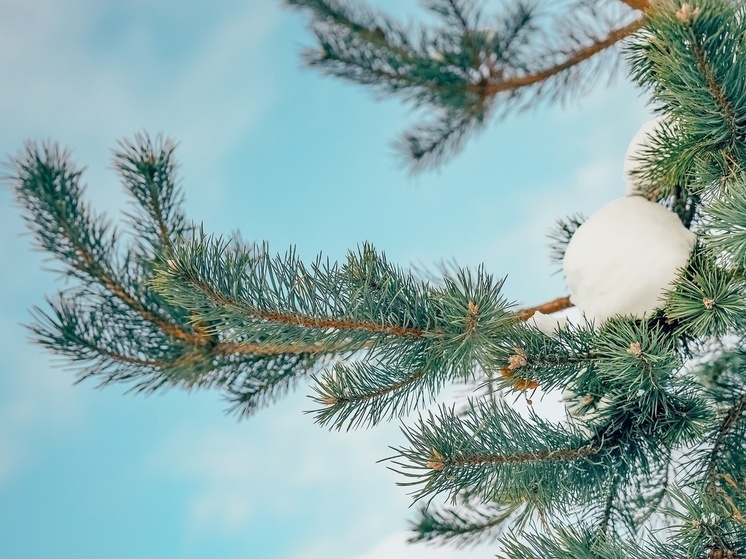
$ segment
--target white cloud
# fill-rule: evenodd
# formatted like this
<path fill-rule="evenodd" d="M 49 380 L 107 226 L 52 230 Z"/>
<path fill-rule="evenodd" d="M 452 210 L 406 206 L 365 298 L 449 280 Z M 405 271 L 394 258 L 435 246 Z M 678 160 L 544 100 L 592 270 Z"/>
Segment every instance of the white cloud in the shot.
<path fill-rule="evenodd" d="M 255 464 L 256 450 L 246 439 L 235 432 L 235 428 L 203 429 L 197 432 L 183 431 L 175 434 L 147 459 L 150 468 L 172 477 L 188 480 L 197 490 L 189 503 L 188 522 L 190 531 L 198 533 L 212 532 L 227 533 L 238 531 L 244 527 L 251 518 L 253 485 L 255 481 L 257 468 Z"/>
<path fill-rule="evenodd" d="M 249 495 L 242 493 L 237 493 L 231 488 L 222 488 L 218 486 L 211 488 L 197 497 L 191 504 L 189 511 L 189 517 L 190 525 L 198 530 L 222 533 L 231 533 L 239 531 L 246 526 L 251 517 L 252 509 Z"/>
<path fill-rule="evenodd" d="M 35 347 L 33 352 L 13 350 L 8 343 L 1 343 L 0 349 L 6 356 L 13 355 L 12 359 L 4 358 L 2 366 L 17 374 L 9 375 L 1 385 L 4 392 L 0 401 L 0 484 L 9 483 L 19 474 L 33 457 L 35 436 L 41 433 L 67 433 L 77 425 L 82 414 L 80 389 L 73 386 L 69 375 L 59 370 L 51 370 L 46 356 Z M 16 332 L 5 331 L 13 327 L 20 329 L 13 320 L 3 320 L 0 335 L 4 341 L 19 337 Z"/>
<path fill-rule="evenodd" d="M 191 425 L 171 434 L 157 445 L 146 459 L 145 466 L 149 476 L 185 487 L 188 513 L 185 518 L 185 537 L 198 539 L 212 535 L 242 537 L 250 532 L 260 513 L 264 521 L 293 524 L 300 521 L 308 525 L 318 524 L 319 528 L 306 537 L 296 535 L 290 544 L 308 554 L 320 540 L 331 539 L 339 549 L 360 549 L 360 542 L 370 541 L 383 531 L 403 524 L 410 500 L 405 491 L 395 485 L 396 476 L 377 461 L 391 454 L 387 446 L 396 440 L 396 425 L 385 426 L 381 429 L 343 433 L 329 432 L 318 427 L 301 411 L 309 408 L 309 400 L 302 394 L 295 394 L 249 420 L 238 424 L 222 421 L 211 426 Z M 314 511 L 314 519 L 308 520 L 309 509 Z"/>
<path fill-rule="evenodd" d="M 4 75 L 6 87 L 0 88 L 0 118 L 5 129 L 0 137 L 0 149 L 16 151 L 24 138 L 53 138 L 74 149 L 76 156 L 92 166 L 86 176 L 98 204 L 120 209 L 123 197 L 117 188 L 106 187 L 116 182 L 108 167 L 110 150 L 118 139 L 144 129 L 151 133 L 161 132 L 180 141 L 179 155 L 191 183 L 208 185 L 192 195 L 197 206 L 207 209 L 220 205 L 220 174 L 216 172 L 241 139 L 251 132 L 274 101 L 274 82 L 266 46 L 280 16 L 279 6 L 265 2 L 249 2 L 239 10 L 218 6 L 214 11 L 217 16 L 197 25 L 184 26 L 195 32 L 189 48 L 167 53 L 155 46 L 164 28 L 142 15 L 151 6 L 123 5 L 131 11 L 118 25 L 116 39 L 102 48 L 100 35 L 107 33 L 106 18 L 118 17 L 115 10 L 104 9 L 92 0 L 55 1 L 23 2 L 16 0 L 0 7 L 0 74 Z"/>
<path fill-rule="evenodd" d="M 471 548 L 456 549 L 451 546 L 437 546 L 421 544 L 407 544 L 409 534 L 405 532 L 399 532 L 389 536 L 376 544 L 373 548 L 353 559 L 478 559 L 483 559 L 494 556 L 498 549 L 493 545 L 483 545 Z"/>
<path fill-rule="evenodd" d="M 18 440 L 11 436 L 11 432 L 6 432 L 7 427 L 0 427 L 0 485 L 7 483 L 11 480 L 14 474 L 20 469 L 20 465 L 26 460 L 26 450 L 20 445 Z M 4 421 L 3 415 L 0 411 L 0 421 Z"/>

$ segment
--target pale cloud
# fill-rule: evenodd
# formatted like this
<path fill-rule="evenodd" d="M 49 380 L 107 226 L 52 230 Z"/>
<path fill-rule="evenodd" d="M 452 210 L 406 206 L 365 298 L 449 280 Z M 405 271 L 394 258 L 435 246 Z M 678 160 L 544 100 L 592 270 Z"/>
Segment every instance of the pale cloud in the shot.
<path fill-rule="evenodd" d="M 247 524 L 251 517 L 252 511 L 251 499 L 248 494 L 241 492 L 235 492 L 233 488 L 215 486 L 196 497 L 190 505 L 189 512 L 189 522 L 191 527 L 199 530 L 227 534 L 241 531 Z"/>
<path fill-rule="evenodd" d="M 9 427 L 0 427 L 0 486 L 10 481 L 26 458 L 27 450 L 20 445 L 18 440 L 11 435 Z M 4 421 L 3 414 L 0 410 L 0 421 Z"/>
<path fill-rule="evenodd" d="M 408 544 L 407 540 L 410 534 L 405 532 L 398 532 L 387 537 L 379 542 L 371 549 L 353 559 L 478 559 L 483 559 L 494 556 L 497 550 L 495 545 L 481 545 L 477 547 L 457 549 L 451 546 L 438 546 L 422 544 Z"/>
<path fill-rule="evenodd" d="M 310 508 L 327 517 L 339 518 L 335 511 L 350 510 L 339 517 L 341 525 L 328 527 L 338 541 L 341 531 L 346 545 L 367 541 L 390 526 L 393 518 L 400 517 L 397 525 L 402 525 L 410 500 L 403 489 L 395 487 L 396 476 L 377 461 L 391 454 L 388 444 L 396 441 L 396 425 L 391 425 L 375 430 L 344 433 L 330 433 L 316 426 L 301 410 L 310 408 L 309 401 L 301 394 L 295 394 L 249 421 L 236 424 L 225 422 L 209 427 L 197 425 L 171 434 L 157 445 L 146 459 L 144 465 L 150 476 L 184 484 L 188 496 L 186 532 L 188 538 L 198 538 L 212 534 L 239 536 L 248 529 L 258 513 L 281 522 L 304 515 Z M 314 542 L 297 540 L 299 548 L 308 551 Z M 261 480 L 273 480 L 269 485 Z"/>
<path fill-rule="evenodd" d="M 147 458 L 148 469 L 190 482 L 190 486 L 198 489 L 189 502 L 188 515 L 188 524 L 191 532 L 202 533 L 209 532 L 228 533 L 238 531 L 244 527 L 251 518 L 252 508 L 252 486 L 257 468 L 255 463 L 256 449 L 243 437 L 230 428 L 220 429 L 201 429 L 197 433 L 184 431 L 173 434 L 157 451 Z"/>
<path fill-rule="evenodd" d="M 2 343 L 0 349 L 5 355 L 14 355 L 13 359 L 5 359 L 2 365 L 12 372 L 2 383 L 3 398 L 0 402 L 0 484 L 10 483 L 22 472 L 34 455 L 35 440 L 39 433 L 69 433 L 79 422 L 82 415 L 80 390 L 73 386 L 69 375 L 62 371 L 50 369 L 47 357 L 36 349 L 35 352 L 15 351 L 7 344 Z M 10 327 L 20 328 L 14 321 L 0 320 L 2 339 L 9 340 L 19 337 L 16 332 L 5 331 Z"/>
<path fill-rule="evenodd" d="M 24 138 L 53 138 L 75 149 L 75 155 L 91 166 L 86 178 L 99 205 L 109 208 L 122 207 L 122 197 L 118 190 L 106 186 L 116 182 L 108 168 L 110 150 L 118 139 L 145 130 L 179 139 L 179 154 L 190 183 L 206 185 L 191 196 L 198 207 L 208 210 L 218 208 L 224 186 L 217 171 L 238 143 L 252 132 L 272 105 L 275 85 L 266 44 L 280 17 L 279 6 L 266 2 L 249 2 L 238 10 L 227 11 L 200 27 L 189 48 L 172 53 L 160 52 L 155 45 L 162 27 L 143 18 L 123 19 L 117 41 L 100 48 L 104 17 L 116 17 L 92 0 L 22 2 L 17 0 L 0 6 L 0 73 L 6 78 L 0 90 L 0 113 L 5 131 L 0 136 L 0 150 L 16 150 Z M 135 14 L 151 9 L 144 3 Z"/>

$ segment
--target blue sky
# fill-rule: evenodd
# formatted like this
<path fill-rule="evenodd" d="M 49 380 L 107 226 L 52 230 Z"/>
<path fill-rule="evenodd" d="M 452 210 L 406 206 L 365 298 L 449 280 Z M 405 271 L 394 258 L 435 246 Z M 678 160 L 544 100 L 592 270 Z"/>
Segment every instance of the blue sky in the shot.
<path fill-rule="evenodd" d="M 180 176 L 189 216 L 211 231 L 267 241 L 280 252 L 293 243 L 307 259 L 322 250 L 334 259 L 367 239 L 401 265 L 434 263 L 449 258 L 507 277 L 507 298 L 529 305 L 565 294 L 563 282 L 548 263 L 545 234 L 557 218 L 578 211 L 587 213 L 625 192 L 620 170 L 627 144 L 648 113 L 643 98 L 622 78 L 565 107 L 542 108 L 490 127 L 439 172 L 407 177 L 389 144 L 413 114 L 396 101 L 375 101 L 367 90 L 332 80 L 300 66 L 298 52 L 311 42 L 301 17 L 268 0 L 220 0 L 187 7 L 177 0 L 103 2 L 99 0 L 0 0 L 0 153 L 4 159 L 19 152 L 25 140 L 54 139 L 73 150 L 74 158 L 87 168 L 88 198 L 97 208 L 115 217 L 128 203 L 109 165 L 115 141 L 140 131 L 161 132 L 179 141 Z M 0 556 L 11 558 L 190 558 L 465 558 L 489 556 L 488 550 L 435 552 L 424 547 L 401 551 L 410 498 L 383 464 L 377 464 L 401 438 L 396 425 L 354 433 L 331 433 L 316 427 L 302 412 L 310 407 L 306 385 L 279 404 L 241 423 L 223 413 L 224 404 L 216 394 L 171 392 L 146 397 L 126 393 L 123 385 L 96 390 L 90 381 L 73 387 L 74 372 L 30 342 L 21 324 L 29 321 L 29 309 L 61 286 L 31 245 L 9 191 L 0 191 L 0 511 Z M 376 5 L 413 16 L 419 12 L 415 1 L 380 0 Z"/>

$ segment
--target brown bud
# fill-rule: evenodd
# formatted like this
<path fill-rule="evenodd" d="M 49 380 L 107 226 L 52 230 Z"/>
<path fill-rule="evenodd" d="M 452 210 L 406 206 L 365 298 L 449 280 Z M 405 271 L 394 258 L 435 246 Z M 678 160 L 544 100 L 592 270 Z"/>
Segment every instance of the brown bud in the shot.
<path fill-rule="evenodd" d="M 435 449 L 432 449 L 432 456 L 430 460 L 426 464 L 427 467 L 433 470 L 442 471 L 445 467 L 443 460 L 443 456 Z"/>
<path fill-rule="evenodd" d="M 526 365 L 527 363 L 525 352 L 519 348 L 515 348 L 515 354 L 509 357 L 508 364 L 508 369 L 513 370 L 517 369 Z"/>
<path fill-rule="evenodd" d="M 641 348 L 641 346 L 639 342 L 632 342 L 626 352 L 636 357 L 640 357 L 641 356 L 643 352 Z"/>
<path fill-rule="evenodd" d="M 683 25 L 687 25 L 691 23 L 699 14 L 701 10 L 698 8 L 693 9 L 689 3 L 684 3 L 681 7 L 676 13 L 677 18 Z"/>
<path fill-rule="evenodd" d="M 477 314 L 479 310 L 479 306 L 474 303 L 473 301 L 469 300 L 467 307 L 468 314 L 467 315 L 467 330 L 472 333 L 476 326 L 476 322 Z"/>

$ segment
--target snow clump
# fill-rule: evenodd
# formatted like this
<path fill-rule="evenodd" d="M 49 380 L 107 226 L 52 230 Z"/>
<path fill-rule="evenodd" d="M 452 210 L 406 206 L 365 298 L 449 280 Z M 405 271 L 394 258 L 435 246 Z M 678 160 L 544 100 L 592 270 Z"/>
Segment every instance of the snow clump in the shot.
<path fill-rule="evenodd" d="M 611 201 L 589 217 L 575 232 L 567 246 L 563 264 L 571 301 L 586 317 L 597 325 L 615 315 L 630 315 L 636 318 L 642 318 L 661 306 L 664 294 L 676 277 L 678 270 L 687 264 L 695 241 L 695 235 L 683 225 L 678 216 L 661 205 L 639 195 L 646 190 L 634 171 L 640 168 L 639 158 L 645 147 L 645 143 L 663 124 L 665 117 L 658 117 L 643 125 L 630 144 L 624 164 L 624 176 L 628 183 L 627 196 Z"/>
<path fill-rule="evenodd" d="M 649 145 L 652 138 L 662 130 L 665 125 L 667 117 L 662 114 L 644 123 L 635 135 L 629 145 L 626 153 L 623 168 L 623 176 L 627 184 L 626 191 L 627 196 L 644 194 L 647 189 L 644 181 L 640 178 L 639 173 L 642 167 L 642 160 L 646 151 L 650 149 Z"/>

